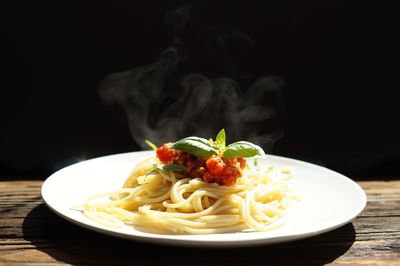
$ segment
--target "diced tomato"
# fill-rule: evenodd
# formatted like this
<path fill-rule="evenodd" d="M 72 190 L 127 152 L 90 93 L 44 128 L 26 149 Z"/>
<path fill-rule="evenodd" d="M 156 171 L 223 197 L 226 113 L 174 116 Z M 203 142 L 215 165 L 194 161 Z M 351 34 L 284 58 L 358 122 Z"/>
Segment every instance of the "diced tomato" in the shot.
<path fill-rule="evenodd" d="M 206 166 L 209 171 L 204 174 L 203 179 L 207 182 L 215 182 L 221 185 L 231 185 L 235 184 L 237 179 L 242 175 L 242 170 L 245 166 L 246 162 L 244 158 L 225 159 L 220 157 L 216 155 L 214 155 L 206 160 Z"/>
<path fill-rule="evenodd" d="M 171 143 L 167 143 L 157 149 L 156 152 L 157 156 L 162 163 L 166 163 L 167 164 L 172 162 L 174 158 L 176 158 L 180 153 L 180 152 L 176 150 L 170 149 Z"/>
<path fill-rule="evenodd" d="M 239 157 L 238 159 L 237 157 L 239 164 L 240 162 L 240 168 L 243 169 L 246 167 L 246 161 L 243 157 Z"/>
<path fill-rule="evenodd" d="M 221 175 L 222 171 L 223 172 L 225 165 L 221 157 L 215 155 L 211 157 L 206 161 L 207 170 L 208 169 L 212 175 Z"/>

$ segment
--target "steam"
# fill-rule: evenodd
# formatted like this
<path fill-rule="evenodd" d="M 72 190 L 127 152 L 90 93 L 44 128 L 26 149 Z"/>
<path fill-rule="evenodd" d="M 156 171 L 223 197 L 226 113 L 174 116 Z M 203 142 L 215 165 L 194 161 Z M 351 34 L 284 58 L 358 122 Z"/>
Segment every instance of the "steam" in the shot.
<path fill-rule="evenodd" d="M 281 131 L 271 131 L 270 126 L 272 120 L 282 108 L 282 89 L 285 82 L 278 76 L 267 76 L 259 78 L 249 86 L 243 88 L 232 78 L 225 77 L 209 78 L 209 75 L 201 74 L 189 69 L 190 57 L 194 50 L 186 46 L 183 37 L 185 29 L 193 18 L 188 13 L 188 7 L 179 8 L 175 13 L 167 14 L 167 18 L 173 26 L 174 35 L 171 47 L 162 52 L 158 61 L 148 65 L 109 75 L 102 83 L 99 89 L 100 94 L 105 103 L 112 104 L 119 104 L 125 111 L 128 119 L 130 132 L 137 144 L 145 148 L 144 140 L 148 139 L 158 144 L 177 140 L 183 137 L 191 135 L 201 136 L 207 138 L 215 136 L 221 128 L 225 128 L 229 142 L 240 140 L 247 140 L 258 144 L 270 151 L 274 142 L 282 135 Z M 219 48 L 227 45 L 232 36 L 244 40 L 251 40 L 247 36 L 237 31 L 231 31 L 215 38 L 215 43 L 219 44 Z M 233 66 L 233 59 L 225 52 L 223 56 L 228 63 L 227 68 L 228 75 L 232 75 L 232 68 L 236 74 L 239 68 Z"/>

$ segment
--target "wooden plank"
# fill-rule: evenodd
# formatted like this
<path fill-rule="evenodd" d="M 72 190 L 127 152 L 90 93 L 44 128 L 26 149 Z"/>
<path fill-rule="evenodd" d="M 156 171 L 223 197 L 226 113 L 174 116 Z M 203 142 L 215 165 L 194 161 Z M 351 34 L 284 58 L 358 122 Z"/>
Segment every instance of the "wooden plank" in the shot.
<path fill-rule="evenodd" d="M 348 265 L 400 265 L 400 192 L 400 181 L 364 181 L 359 183 L 367 193 L 368 203 L 363 213 L 352 223 L 328 233 L 308 239 L 280 245 L 235 249 L 203 249 L 181 248 L 153 245 L 118 239 L 98 234 L 79 227 L 60 218 L 51 212 L 41 201 L 40 194 L 41 181 L 8 181 L 0 183 L 0 262 L 12 263 L 12 265 L 21 265 L 27 263 L 31 265 L 57 265 L 61 263 L 76 264 L 94 264 L 107 265 L 111 264 L 180 265 L 234 265 L 247 263 L 252 264 L 298 264 L 304 262 L 309 265 L 318 265 L 330 263 Z"/>

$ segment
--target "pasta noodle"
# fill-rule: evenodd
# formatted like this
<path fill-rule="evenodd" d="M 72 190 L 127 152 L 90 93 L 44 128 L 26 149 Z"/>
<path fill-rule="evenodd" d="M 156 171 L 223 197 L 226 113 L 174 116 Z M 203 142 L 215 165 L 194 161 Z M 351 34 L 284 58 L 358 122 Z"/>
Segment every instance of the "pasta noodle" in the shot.
<path fill-rule="evenodd" d="M 275 169 L 271 167 L 265 170 L 247 166 L 242 175 L 234 185 L 228 186 L 205 182 L 200 178 L 190 178 L 178 172 L 165 172 L 158 169 L 152 171 L 154 164 L 159 163 L 158 159 L 154 155 L 138 164 L 127 179 L 122 188 L 110 193 L 90 197 L 83 206 L 83 213 L 90 219 L 107 226 L 119 228 L 126 224 L 147 232 L 166 234 L 209 234 L 239 231 L 265 231 L 274 229 L 284 224 L 289 203 L 294 197 L 286 182 L 292 177 L 292 171 L 288 169 Z"/>

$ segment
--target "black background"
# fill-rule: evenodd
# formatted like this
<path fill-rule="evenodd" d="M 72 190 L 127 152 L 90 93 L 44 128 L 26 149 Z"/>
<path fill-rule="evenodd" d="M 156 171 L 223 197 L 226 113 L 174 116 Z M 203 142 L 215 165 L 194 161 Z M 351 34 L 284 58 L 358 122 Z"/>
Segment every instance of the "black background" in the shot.
<path fill-rule="evenodd" d="M 286 133 L 274 146 L 273 153 L 305 160 L 332 168 L 354 178 L 400 176 L 399 116 L 399 101 L 396 93 L 399 88 L 399 69 L 398 16 L 394 7 L 380 5 L 320 1 L 313 3 L 298 1 L 288 4 L 281 1 L 202 1 L 201 4 L 190 4 L 199 10 L 200 22 L 186 38 L 192 45 L 201 47 L 196 30 L 201 30 L 202 23 L 220 28 L 235 29 L 251 37 L 253 44 L 246 53 L 237 52 L 235 63 L 242 71 L 255 78 L 264 75 L 277 75 L 283 78 L 286 84 L 283 90 L 285 109 L 277 124 Z M 173 36 L 165 21 L 166 14 L 189 3 L 181 1 L 25 1 L 15 6 L 1 8 L 1 55 L 2 73 L 0 103 L 0 178 L 34 177 L 44 178 L 56 170 L 80 160 L 109 154 L 139 150 L 139 146 L 131 137 L 123 113 L 117 108 L 104 105 L 96 88 L 108 74 L 152 63 L 171 44 Z M 208 69 L 206 63 L 201 69 Z"/>

